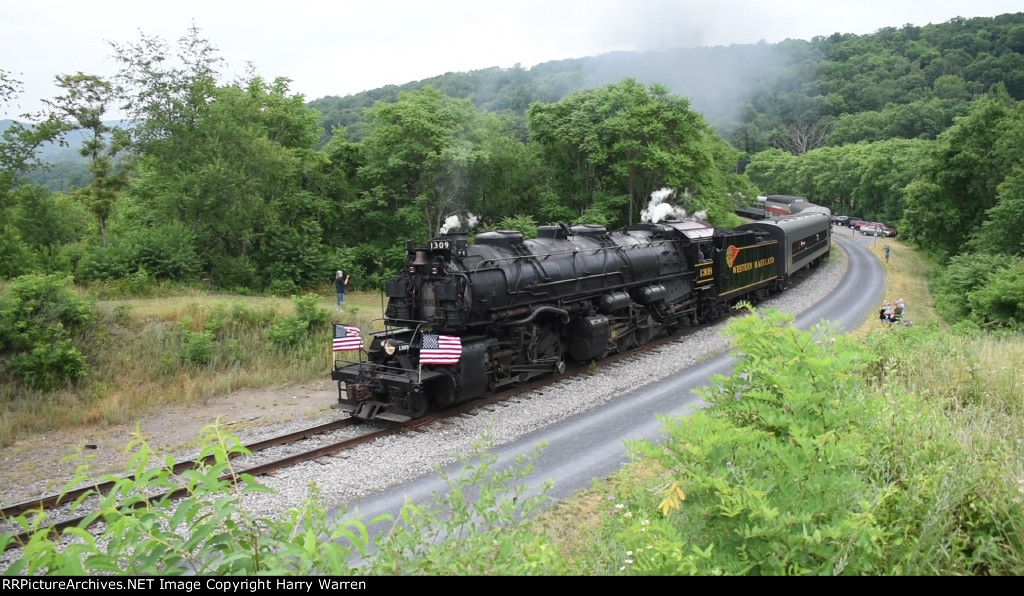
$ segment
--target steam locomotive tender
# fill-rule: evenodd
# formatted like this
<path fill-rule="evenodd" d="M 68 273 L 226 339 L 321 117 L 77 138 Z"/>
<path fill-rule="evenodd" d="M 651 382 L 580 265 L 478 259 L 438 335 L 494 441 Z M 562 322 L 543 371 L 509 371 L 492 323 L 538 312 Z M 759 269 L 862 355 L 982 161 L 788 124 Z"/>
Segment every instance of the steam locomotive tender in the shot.
<path fill-rule="evenodd" d="M 585 363 L 613 353 L 627 351 L 678 329 L 719 319 L 739 300 L 757 302 L 785 288 L 794 272 L 827 260 L 831 246 L 829 213 L 811 212 L 750 223 L 734 229 L 715 228 L 694 220 L 635 225 L 613 232 L 594 225 L 540 225 L 537 239 L 525 240 L 519 231 L 494 231 L 478 234 L 472 245 L 464 233 L 444 234 L 419 247 L 408 241 L 406 267 L 386 284 L 388 300 L 382 330 L 371 334 L 369 349 L 357 351 L 358 359 L 335 360 L 331 377 L 339 383 L 339 408 L 358 418 L 404 421 L 478 397 L 508 385 L 563 371 L 568 362 Z M 454 364 L 421 364 L 425 336 L 433 348 L 439 334 L 462 345 Z"/>

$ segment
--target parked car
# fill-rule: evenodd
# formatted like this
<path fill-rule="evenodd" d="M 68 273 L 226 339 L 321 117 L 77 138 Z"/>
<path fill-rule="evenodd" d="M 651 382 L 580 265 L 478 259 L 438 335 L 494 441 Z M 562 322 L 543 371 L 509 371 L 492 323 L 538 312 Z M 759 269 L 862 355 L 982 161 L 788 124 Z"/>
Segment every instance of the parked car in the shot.
<path fill-rule="evenodd" d="M 890 237 L 896 237 L 898 233 L 898 229 L 892 226 L 887 226 L 887 236 Z"/>
<path fill-rule="evenodd" d="M 888 227 L 881 223 L 877 222 L 867 222 L 859 227 L 858 229 L 862 235 L 883 236 L 888 236 Z"/>
<path fill-rule="evenodd" d="M 832 224 L 841 226 L 846 225 L 850 218 L 849 216 L 841 215 L 832 215 L 831 220 Z"/>

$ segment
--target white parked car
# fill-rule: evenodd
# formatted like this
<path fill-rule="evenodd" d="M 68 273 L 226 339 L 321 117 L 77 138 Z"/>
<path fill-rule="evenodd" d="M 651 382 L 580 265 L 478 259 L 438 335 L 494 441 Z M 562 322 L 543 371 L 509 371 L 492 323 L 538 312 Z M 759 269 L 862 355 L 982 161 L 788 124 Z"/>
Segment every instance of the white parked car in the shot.
<path fill-rule="evenodd" d="M 888 227 L 878 223 L 870 223 L 861 226 L 859 229 L 862 235 L 883 236 L 888 236 Z"/>

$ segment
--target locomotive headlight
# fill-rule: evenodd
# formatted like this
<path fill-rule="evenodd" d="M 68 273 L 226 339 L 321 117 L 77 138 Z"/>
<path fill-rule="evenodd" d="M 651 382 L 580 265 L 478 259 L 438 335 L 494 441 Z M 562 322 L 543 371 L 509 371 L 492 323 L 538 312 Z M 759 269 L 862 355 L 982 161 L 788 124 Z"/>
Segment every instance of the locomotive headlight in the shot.
<path fill-rule="evenodd" d="M 396 343 L 391 340 L 385 340 L 382 345 L 384 351 L 388 356 L 392 356 L 396 353 L 397 349 Z"/>

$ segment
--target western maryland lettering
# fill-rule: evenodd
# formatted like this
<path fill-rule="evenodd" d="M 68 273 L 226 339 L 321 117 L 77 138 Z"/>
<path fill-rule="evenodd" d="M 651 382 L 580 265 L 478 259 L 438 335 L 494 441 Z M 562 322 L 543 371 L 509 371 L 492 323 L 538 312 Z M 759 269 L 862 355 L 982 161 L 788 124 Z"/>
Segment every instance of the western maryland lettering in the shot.
<path fill-rule="evenodd" d="M 732 268 L 732 274 L 738 274 L 758 268 L 772 265 L 776 262 L 774 257 L 767 257 L 750 262 L 734 265 Z"/>
<path fill-rule="evenodd" d="M 744 249 L 739 248 L 734 245 L 730 245 L 726 250 L 726 264 L 731 270 L 733 274 L 737 274 L 753 270 L 759 268 L 775 264 L 775 256 L 770 256 L 743 263 L 736 263 L 736 261 Z M 761 244 L 757 246 L 744 248 L 760 248 Z"/>
<path fill-rule="evenodd" d="M 745 246 L 728 245 L 723 251 L 724 259 L 720 263 L 725 266 L 724 271 L 725 275 L 719 277 L 719 296 L 726 296 L 743 291 L 748 291 L 753 288 L 775 282 L 779 275 L 775 253 L 776 241 L 771 241 Z"/>

